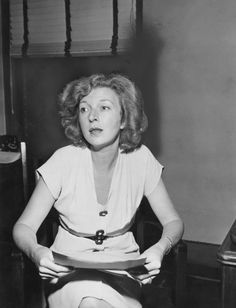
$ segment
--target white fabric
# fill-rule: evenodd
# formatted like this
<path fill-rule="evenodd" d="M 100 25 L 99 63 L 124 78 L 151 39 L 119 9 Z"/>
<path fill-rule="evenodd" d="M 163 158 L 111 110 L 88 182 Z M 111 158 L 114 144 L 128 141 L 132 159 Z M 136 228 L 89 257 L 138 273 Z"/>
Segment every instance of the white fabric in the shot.
<path fill-rule="evenodd" d="M 81 302 L 83 298 L 88 297 L 94 297 L 98 299 L 101 299 L 109 303 L 111 303 L 114 308 L 142 308 L 141 304 L 137 300 L 120 295 L 118 292 L 108 285 L 103 283 L 102 281 L 96 281 L 85 280 L 81 281 L 73 281 L 67 284 L 61 289 L 57 291 L 52 295 L 48 297 L 49 308 L 78 308 L 78 306 Z"/>
<path fill-rule="evenodd" d="M 54 205 L 64 223 L 70 228 L 78 232 L 95 235 L 96 231 L 102 229 L 108 233 L 121 229 L 132 220 L 144 194 L 148 196 L 156 187 L 160 179 L 162 170 L 162 166 L 151 153 L 145 145 L 131 153 L 119 153 L 113 175 L 107 202 L 106 205 L 102 205 L 97 202 L 93 173 L 93 167 L 90 149 L 77 147 L 70 145 L 57 150 L 47 162 L 38 169 L 38 173 L 42 176 L 49 189 L 56 200 Z M 133 253 L 139 254 L 139 248 L 131 232 L 127 232 L 118 236 L 105 239 L 102 245 L 98 245 L 92 240 L 72 235 L 67 231 L 59 226 L 59 231 L 51 248 L 60 253 L 76 255 L 76 251 L 91 251 L 98 250 L 106 252 Z M 68 307 L 77 308 L 86 289 L 92 296 L 106 299 L 110 302 L 116 307 L 140 307 L 138 303 L 132 299 L 126 299 L 124 305 L 124 298 L 114 290 L 112 292 L 117 294 L 115 302 L 109 295 L 106 284 L 99 284 L 103 293 L 97 294 L 97 281 L 94 285 L 90 280 L 90 288 L 84 288 L 81 280 L 68 284 L 50 297 L 50 307 L 64 307 L 63 302 Z M 108 213 L 106 216 L 99 216 L 99 212 L 106 209 Z M 69 297 L 71 300 L 71 305 L 68 304 L 68 293 L 73 294 L 73 298 Z M 114 303 L 118 300 L 118 304 Z"/>

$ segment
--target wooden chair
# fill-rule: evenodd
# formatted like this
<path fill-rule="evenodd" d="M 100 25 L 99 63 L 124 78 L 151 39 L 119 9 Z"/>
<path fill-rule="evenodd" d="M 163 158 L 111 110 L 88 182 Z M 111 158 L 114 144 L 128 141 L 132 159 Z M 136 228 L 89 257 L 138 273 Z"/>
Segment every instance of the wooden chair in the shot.
<path fill-rule="evenodd" d="M 2 135 L 0 138 L 0 153 L 1 157 L 0 170 L 0 208 L 1 212 L 0 235 L 0 307 L 9 308 L 25 308 L 24 283 L 24 266 L 23 255 L 15 246 L 12 239 L 12 229 L 14 224 L 24 207 L 25 193 L 24 179 L 25 165 L 25 144 L 18 141 L 16 136 L 6 135 Z"/>
<path fill-rule="evenodd" d="M 160 274 L 154 279 L 151 285 L 147 285 L 143 286 L 142 299 L 143 308 L 152 308 L 156 307 L 165 308 L 169 308 L 173 307 L 178 308 L 184 308 L 186 300 L 186 278 L 187 256 L 187 244 L 181 239 L 178 244 L 174 246 L 169 254 L 164 257 Z M 134 233 L 137 241 L 140 247 L 141 252 L 157 242 L 157 239 L 161 237 L 162 227 L 152 210 L 146 198 L 143 198 L 138 211 L 134 228 Z"/>
<path fill-rule="evenodd" d="M 15 222 L 22 212 L 29 196 L 28 189 L 28 175 L 26 153 L 26 146 L 25 142 L 20 142 L 16 136 L 8 135 L 0 136 L 0 152 L 4 158 L 4 163 L 0 164 L 0 208 L 1 212 L 0 219 L 0 301 L 0 307 L 9 308 L 23 308 L 27 307 L 31 308 L 39 307 L 42 300 L 42 295 L 38 294 L 40 290 L 41 281 L 35 267 L 32 263 L 15 245 L 12 238 L 12 229 Z"/>
<path fill-rule="evenodd" d="M 142 302 L 143 308 L 184 308 L 186 300 L 186 277 L 187 255 L 187 244 L 181 239 L 178 244 L 174 246 L 169 254 L 164 257 L 161 272 L 153 281 L 151 285 L 149 284 L 142 287 Z M 150 207 L 146 198 L 143 198 L 136 216 L 135 222 L 132 228 L 134 234 L 137 242 L 139 244 L 141 252 L 148 248 L 157 241 L 157 239 L 161 237 L 162 227 L 158 220 L 155 216 Z M 56 211 L 53 207 L 38 233 L 38 238 L 41 243 L 48 246 L 52 244 L 58 228 L 58 216 Z M 42 164 L 42 161 L 33 162 L 35 167 Z"/>
<path fill-rule="evenodd" d="M 187 255 L 187 244 L 181 239 L 178 244 L 174 247 L 169 254 L 164 257 L 161 273 L 154 279 L 151 285 L 149 284 L 142 287 L 142 302 L 143 308 L 184 308 L 186 300 L 186 277 Z M 135 222 L 132 228 L 133 232 L 142 252 L 156 242 L 158 238 L 160 238 L 162 231 L 162 227 L 152 211 L 146 198 L 143 198 L 136 216 Z M 44 225 L 44 231 L 42 234 L 47 234 L 46 238 L 43 236 L 44 243 L 52 244 L 57 231 L 58 221 L 56 210 L 52 209 L 47 218 Z"/>

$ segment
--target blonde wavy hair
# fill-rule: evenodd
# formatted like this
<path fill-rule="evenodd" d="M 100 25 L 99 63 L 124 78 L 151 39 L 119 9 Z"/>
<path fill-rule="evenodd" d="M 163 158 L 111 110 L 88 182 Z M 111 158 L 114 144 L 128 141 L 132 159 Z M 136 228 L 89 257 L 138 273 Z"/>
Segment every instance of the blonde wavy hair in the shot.
<path fill-rule="evenodd" d="M 132 152 L 141 145 L 142 134 L 143 134 L 147 127 L 148 123 L 143 107 L 143 99 L 140 91 L 135 84 L 135 83 L 125 76 L 120 74 L 111 74 L 107 75 L 103 74 L 95 74 L 88 77 L 83 77 L 68 83 L 59 97 L 60 113 L 62 126 L 64 127 L 65 135 L 71 140 L 74 145 L 84 147 L 89 147 L 89 145 L 84 138 L 80 127 L 78 107 L 82 98 L 88 95 L 93 89 L 106 87 L 111 89 L 118 95 L 122 113 L 122 123 L 124 123 L 124 127 L 120 132 L 119 146 L 123 153 Z"/>

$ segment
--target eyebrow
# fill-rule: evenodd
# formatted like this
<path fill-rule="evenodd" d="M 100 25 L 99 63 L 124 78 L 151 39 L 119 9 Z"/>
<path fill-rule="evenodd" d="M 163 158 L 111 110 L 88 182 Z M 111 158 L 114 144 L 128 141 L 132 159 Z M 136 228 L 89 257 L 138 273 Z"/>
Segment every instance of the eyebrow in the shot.
<path fill-rule="evenodd" d="M 108 101 L 112 103 L 113 103 L 113 101 L 107 98 L 105 99 L 98 100 L 101 102 Z"/>
<path fill-rule="evenodd" d="M 113 104 L 113 101 L 111 99 L 107 98 L 103 98 L 99 100 L 99 102 L 103 102 L 107 101 Z M 89 104 L 87 101 L 82 99 L 80 102 L 80 105 L 82 103 Z"/>

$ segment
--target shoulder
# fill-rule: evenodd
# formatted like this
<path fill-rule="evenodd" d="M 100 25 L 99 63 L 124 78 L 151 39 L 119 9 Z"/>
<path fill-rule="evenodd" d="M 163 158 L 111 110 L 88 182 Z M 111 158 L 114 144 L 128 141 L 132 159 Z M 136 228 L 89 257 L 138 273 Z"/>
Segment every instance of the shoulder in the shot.
<path fill-rule="evenodd" d="M 143 145 L 140 145 L 142 146 L 132 152 L 127 154 L 126 154 L 128 158 L 132 159 L 143 160 L 141 161 L 148 159 L 149 156 L 154 157 L 152 153 L 147 146 Z"/>
<path fill-rule="evenodd" d="M 43 165 L 38 168 L 39 171 L 48 170 L 52 171 L 56 173 L 60 173 L 66 174 L 77 167 L 80 165 L 86 165 L 88 154 L 89 149 L 77 147 L 73 145 L 67 145 L 69 146 L 62 147 L 56 150 L 47 161 L 45 161 Z"/>
<path fill-rule="evenodd" d="M 56 150 L 52 156 L 59 158 L 71 158 L 79 156 L 77 155 L 82 155 L 86 152 L 86 148 L 83 148 L 72 145 L 68 145 L 63 147 L 62 147 Z"/>
<path fill-rule="evenodd" d="M 72 145 L 68 145 L 60 148 L 56 150 L 55 151 L 47 161 L 48 162 L 54 164 L 63 166 L 67 166 L 72 165 L 79 162 L 79 161 L 82 162 L 84 161 L 85 157 L 87 157 L 88 150 L 87 148 L 83 148 Z"/>
<path fill-rule="evenodd" d="M 134 166 L 137 170 L 137 166 L 139 166 L 139 169 L 150 169 L 158 167 L 158 168 L 162 170 L 163 168 L 163 166 L 162 165 L 150 150 L 147 146 L 143 145 L 141 147 L 130 153 L 127 153 L 127 161 L 128 161 L 130 166 Z"/>

